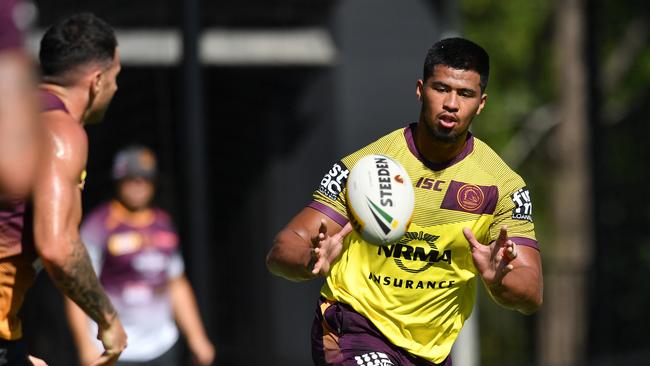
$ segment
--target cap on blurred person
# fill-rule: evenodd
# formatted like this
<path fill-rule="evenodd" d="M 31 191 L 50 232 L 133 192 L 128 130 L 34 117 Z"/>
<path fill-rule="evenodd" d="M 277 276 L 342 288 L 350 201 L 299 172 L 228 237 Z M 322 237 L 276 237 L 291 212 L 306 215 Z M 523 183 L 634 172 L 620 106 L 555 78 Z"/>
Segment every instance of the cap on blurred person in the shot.
<path fill-rule="evenodd" d="M 152 150 L 143 146 L 130 146 L 118 152 L 115 157 L 113 165 L 112 178 L 117 181 L 127 178 L 145 178 L 153 181 L 157 175 L 157 164 L 156 157 Z"/>

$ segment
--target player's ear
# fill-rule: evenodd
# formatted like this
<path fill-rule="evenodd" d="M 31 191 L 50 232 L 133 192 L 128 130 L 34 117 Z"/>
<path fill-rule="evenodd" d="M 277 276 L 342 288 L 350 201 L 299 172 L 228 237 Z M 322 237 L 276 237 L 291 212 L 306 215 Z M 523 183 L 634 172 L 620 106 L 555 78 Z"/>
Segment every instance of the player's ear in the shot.
<path fill-rule="evenodd" d="M 99 94 L 102 86 L 102 83 L 105 82 L 104 79 L 103 73 L 99 69 L 92 72 L 90 77 L 91 89 L 91 94 L 95 96 Z"/>
<path fill-rule="evenodd" d="M 485 106 L 488 97 L 488 93 L 484 93 L 481 95 L 481 99 L 478 110 L 477 109 L 476 115 L 479 115 Z"/>
<path fill-rule="evenodd" d="M 416 96 L 419 102 L 420 101 L 422 100 L 423 86 L 423 81 L 422 79 L 418 79 L 416 85 Z"/>

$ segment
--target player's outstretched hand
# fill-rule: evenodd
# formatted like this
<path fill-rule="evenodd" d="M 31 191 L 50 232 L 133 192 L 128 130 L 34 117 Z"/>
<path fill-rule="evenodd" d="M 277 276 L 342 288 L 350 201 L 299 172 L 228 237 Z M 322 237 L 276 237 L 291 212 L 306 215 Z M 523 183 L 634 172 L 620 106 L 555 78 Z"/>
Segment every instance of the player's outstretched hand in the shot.
<path fill-rule="evenodd" d="M 32 365 L 37 366 L 48 366 L 46 362 L 43 360 L 30 355 L 28 357 Z"/>
<path fill-rule="evenodd" d="M 517 257 L 517 251 L 516 244 L 508 239 L 507 226 L 501 226 L 499 238 L 489 245 L 484 245 L 478 242 L 473 233 L 469 228 L 464 228 L 463 231 L 465 237 L 469 243 L 469 247 L 474 264 L 485 283 L 490 287 L 500 285 L 504 276 L 514 268 L 510 262 Z"/>
<path fill-rule="evenodd" d="M 120 355 L 127 345 L 127 336 L 118 316 L 115 314 L 113 318 L 110 322 L 108 327 L 104 328 L 100 327 L 99 329 L 97 338 L 103 343 L 104 351 L 98 359 L 92 363 L 92 366 L 107 366 L 114 365 Z"/>
<path fill-rule="evenodd" d="M 317 276 L 327 276 L 329 273 L 331 264 L 338 258 L 341 252 L 343 240 L 352 230 L 352 226 L 349 222 L 337 233 L 331 236 L 328 235 L 326 222 L 323 218 L 321 222 L 318 235 L 312 238 L 312 244 L 314 248 L 314 265 L 312 271 L 313 274 Z"/>

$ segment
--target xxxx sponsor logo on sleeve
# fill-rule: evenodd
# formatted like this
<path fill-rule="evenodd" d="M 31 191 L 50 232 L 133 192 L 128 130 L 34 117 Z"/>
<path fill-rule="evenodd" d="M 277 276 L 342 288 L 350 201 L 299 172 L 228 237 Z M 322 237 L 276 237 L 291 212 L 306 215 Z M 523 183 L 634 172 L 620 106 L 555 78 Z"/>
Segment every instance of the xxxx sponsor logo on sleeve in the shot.
<path fill-rule="evenodd" d="M 347 179 L 349 175 L 349 171 L 345 165 L 340 161 L 332 165 L 334 166 L 327 172 L 321 181 L 318 190 L 329 198 L 335 200 L 337 199 L 339 195 L 342 191 L 345 186 Z"/>

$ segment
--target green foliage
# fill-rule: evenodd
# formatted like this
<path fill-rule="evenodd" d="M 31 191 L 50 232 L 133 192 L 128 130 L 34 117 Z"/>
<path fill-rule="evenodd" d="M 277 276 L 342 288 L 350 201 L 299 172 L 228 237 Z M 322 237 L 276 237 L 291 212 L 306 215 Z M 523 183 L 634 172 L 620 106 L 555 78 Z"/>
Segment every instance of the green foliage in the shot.
<path fill-rule="evenodd" d="M 629 34 L 629 27 L 635 23 L 645 23 L 645 31 L 645 44 L 640 52 L 634 59 L 632 64 L 619 85 L 613 86 L 612 90 L 603 90 L 604 99 L 623 105 L 632 103 L 639 98 L 640 94 L 646 93 L 650 79 L 650 48 L 647 43 L 648 35 L 648 19 L 649 15 L 647 2 L 637 1 L 611 2 L 602 1 L 596 15 L 596 26 L 598 30 L 598 55 L 603 72 L 606 72 L 606 66 L 613 58 L 620 57 L 621 43 L 626 42 L 625 37 L 643 37 L 642 31 L 637 28 Z"/>
<path fill-rule="evenodd" d="M 461 5 L 463 24 L 462 34 L 486 48 L 491 58 L 491 73 L 487 91 L 488 97 L 486 108 L 476 120 L 473 127 L 479 136 L 489 141 L 494 148 L 498 150 L 509 140 L 521 122 L 532 110 L 548 101 L 552 97 L 553 80 L 550 74 L 552 67 L 552 50 L 549 27 L 551 15 L 550 2 L 542 0 L 512 2 L 481 0 L 462 0 Z"/>
<path fill-rule="evenodd" d="M 474 122 L 473 131 L 497 151 L 501 151 L 522 127 L 524 122 L 534 110 L 542 106 L 555 103 L 556 91 L 561 85 L 557 72 L 559 67 L 554 42 L 555 8 L 561 2 L 544 0 L 514 1 L 476 0 L 460 0 L 462 25 L 461 34 L 486 48 L 491 58 L 491 73 L 487 92 L 489 96 L 485 110 Z M 625 37 L 645 39 L 618 83 L 609 90 L 603 90 L 592 126 L 600 126 L 595 131 L 602 136 L 604 145 L 598 147 L 604 151 L 609 145 L 611 151 L 606 154 L 608 170 L 600 174 L 600 184 L 605 187 L 618 187 L 611 198 L 623 213 L 639 211 L 637 194 L 642 190 L 647 179 L 631 162 L 638 160 L 640 148 L 630 136 L 639 136 L 644 134 L 632 125 L 627 127 L 635 132 L 627 133 L 624 124 L 645 119 L 650 91 L 650 48 L 647 43 L 649 2 L 638 0 L 627 1 L 600 1 L 586 2 L 586 16 L 591 16 L 593 46 L 596 50 L 596 66 L 602 72 L 613 57 L 620 57 L 621 44 L 628 41 Z M 481 365 L 534 365 L 536 339 L 535 318 L 525 317 L 497 306 L 482 292 L 480 302 Z M 525 178 L 533 196 L 536 230 L 545 264 L 550 264 L 546 258 L 544 248 L 552 243 L 552 180 L 553 167 L 549 155 L 554 151 L 549 139 L 544 139 L 517 170 Z M 611 281 L 610 291 L 633 278 L 647 278 L 647 275 L 634 276 L 633 269 L 645 274 L 650 266 L 650 251 L 641 245 L 634 258 L 641 263 L 639 267 L 633 267 L 628 257 L 618 255 L 616 247 L 612 245 L 612 254 L 600 263 L 597 271 L 604 273 L 596 291 L 603 291 Z M 600 314 L 623 314 L 611 321 L 612 329 L 619 329 L 626 314 L 640 317 L 638 309 L 630 309 L 631 305 L 648 304 L 648 296 L 631 295 L 630 300 L 602 308 Z M 624 188 L 637 181 L 642 182 L 636 190 L 630 190 L 636 204 L 633 208 L 622 208 Z M 607 127 L 606 115 L 610 105 L 616 107 L 614 113 L 620 124 Z M 604 331 L 602 337 L 596 337 L 599 345 L 611 345 L 610 332 Z M 638 336 L 616 337 L 622 345 L 642 337 L 639 332 Z M 645 24 L 645 36 L 643 26 L 630 33 L 630 24 Z M 613 296 L 606 291 L 591 297 Z M 646 233 L 640 228 L 637 237 L 646 238 Z M 605 196 L 594 204 L 601 205 L 608 200 Z M 619 230 L 629 237 L 633 235 L 629 230 Z M 630 331 L 620 330 L 622 334 L 637 334 Z M 613 219 L 608 217 L 607 224 L 613 225 Z M 631 319 L 627 324 L 639 324 Z M 609 241 L 604 248 L 610 249 Z"/>
<path fill-rule="evenodd" d="M 513 2 L 485 0 L 463 0 L 461 4 L 462 34 L 486 48 L 491 58 L 490 82 L 487 89 L 488 99 L 486 107 L 480 116 L 475 119 L 473 131 L 497 151 L 502 150 L 520 128 L 525 119 L 536 109 L 552 101 L 554 93 L 554 67 L 552 29 L 552 1 L 536 0 Z M 479 323 L 480 323 L 481 365 L 534 365 L 534 351 L 535 334 L 534 319 L 499 307 L 481 290 Z M 547 236 L 543 229 L 546 219 L 544 203 L 550 193 L 547 183 L 547 168 L 544 154 L 536 150 L 523 166 L 516 168 L 525 178 L 531 190 L 535 204 L 535 217 L 538 240 Z"/>

